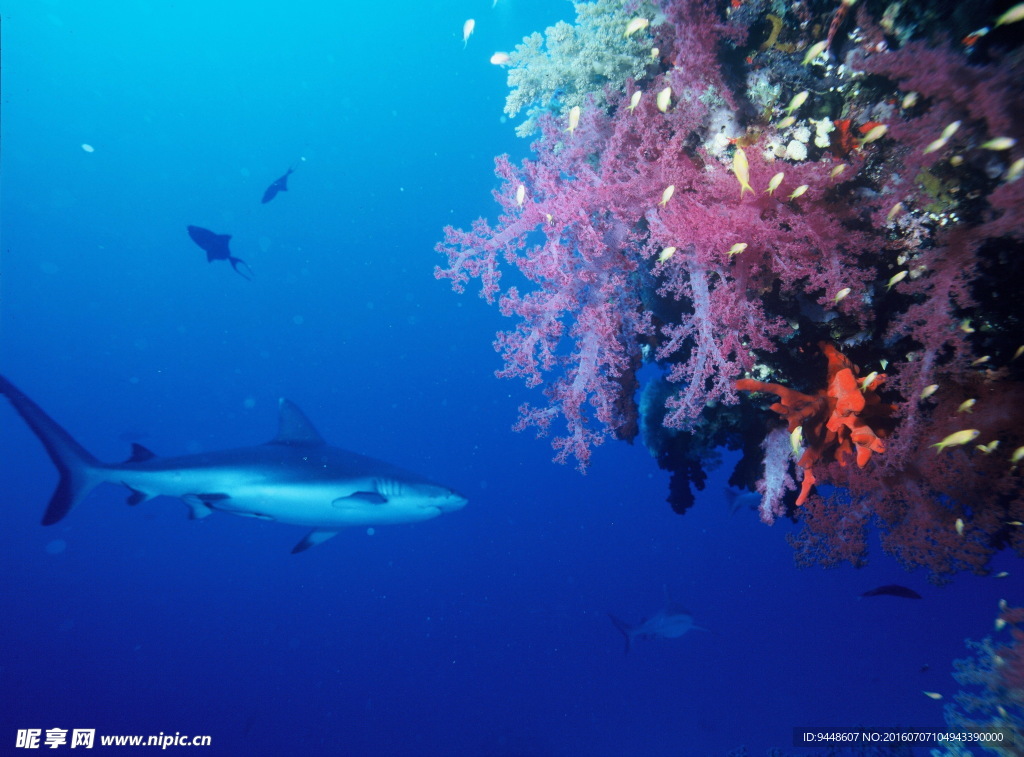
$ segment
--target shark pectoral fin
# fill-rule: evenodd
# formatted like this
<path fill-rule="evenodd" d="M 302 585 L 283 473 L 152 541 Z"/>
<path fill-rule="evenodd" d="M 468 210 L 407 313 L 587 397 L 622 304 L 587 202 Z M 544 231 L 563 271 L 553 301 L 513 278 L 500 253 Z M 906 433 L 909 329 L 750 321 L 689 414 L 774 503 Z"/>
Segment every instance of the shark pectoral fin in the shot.
<path fill-rule="evenodd" d="M 374 491 L 358 491 L 351 494 L 336 499 L 332 501 L 332 506 L 336 508 L 343 508 L 354 505 L 382 505 L 388 502 L 387 498 Z"/>
<path fill-rule="evenodd" d="M 228 494 L 214 493 L 204 493 L 202 494 L 186 494 L 181 497 L 182 501 L 190 508 L 189 518 L 194 520 L 204 518 L 211 514 L 217 503 L 230 498 Z"/>
<path fill-rule="evenodd" d="M 331 530 L 324 530 L 314 529 L 307 534 L 291 551 L 292 555 L 302 552 L 327 540 L 336 535 L 337 531 Z"/>
<path fill-rule="evenodd" d="M 125 484 L 131 493 L 126 501 L 129 506 L 135 506 L 152 498 L 148 494 Z"/>

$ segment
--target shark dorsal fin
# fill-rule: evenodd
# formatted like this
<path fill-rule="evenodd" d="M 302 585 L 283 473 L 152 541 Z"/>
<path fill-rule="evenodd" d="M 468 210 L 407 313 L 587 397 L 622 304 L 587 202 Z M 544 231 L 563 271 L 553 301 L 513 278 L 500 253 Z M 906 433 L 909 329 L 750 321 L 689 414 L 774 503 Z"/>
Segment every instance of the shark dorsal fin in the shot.
<path fill-rule="evenodd" d="M 324 440 L 301 410 L 289 400 L 282 398 L 279 404 L 279 427 L 277 436 L 272 440 L 271 444 L 311 446 L 316 446 L 325 444 Z"/>
<path fill-rule="evenodd" d="M 130 458 L 124 462 L 131 463 L 141 462 L 155 458 L 156 456 L 152 451 L 140 444 L 136 443 L 132 443 Z"/>

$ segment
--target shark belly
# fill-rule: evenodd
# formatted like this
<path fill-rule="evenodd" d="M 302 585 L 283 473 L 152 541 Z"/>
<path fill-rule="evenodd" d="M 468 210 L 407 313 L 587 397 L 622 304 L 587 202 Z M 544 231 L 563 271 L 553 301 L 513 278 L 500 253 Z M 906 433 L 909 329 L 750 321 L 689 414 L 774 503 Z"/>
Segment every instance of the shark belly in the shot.
<path fill-rule="evenodd" d="M 180 499 L 191 508 L 193 518 L 200 518 L 214 511 L 289 524 L 328 529 L 362 525 L 381 525 L 422 521 L 439 516 L 444 510 L 417 497 L 392 493 L 388 497 L 377 492 L 389 489 L 376 480 L 317 480 L 309 476 L 283 476 L 278 480 L 262 471 L 213 467 L 207 468 L 164 470 L 121 470 L 109 480 L 125 485 L 140 495 L 135 502 L 158 496 L 168 496 Z"/>

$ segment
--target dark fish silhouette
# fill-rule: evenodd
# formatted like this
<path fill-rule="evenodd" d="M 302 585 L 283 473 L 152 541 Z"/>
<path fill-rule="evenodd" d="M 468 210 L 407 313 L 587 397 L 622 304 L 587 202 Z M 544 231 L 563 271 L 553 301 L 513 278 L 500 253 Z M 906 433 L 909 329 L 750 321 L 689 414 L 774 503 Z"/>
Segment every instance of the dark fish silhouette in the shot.
<path fill-rule="evenodd" d="M 912 599 L 922 599 L 921 595 L 909 588 L 899 585 L 884 585 L 863 593 L 861 597 L 868 597 L 886 595 Z"/>
<path fill-rule="evenodd" d="M 288 190 L 287 181 L 289 176 L 294 172 L 293 168 L 289 167 L 286 173 L 271 184 L 265 191 L 262 198 L 261 203 L 265 204 L 272 200 L 279 192 Z"/>
<path fill-rule="evenodd" d="M 252 274 L 251 269 L 245 261 L 231 255 L 228 245 L 232 235 L 222 234 L 217 234 L 205 228 L 189 225 L 187 229 L 190 238 L 207 253 L 208 263 L 217 260 L 227 260 L 235 271 L 245 279 L 251 280 Z"/>

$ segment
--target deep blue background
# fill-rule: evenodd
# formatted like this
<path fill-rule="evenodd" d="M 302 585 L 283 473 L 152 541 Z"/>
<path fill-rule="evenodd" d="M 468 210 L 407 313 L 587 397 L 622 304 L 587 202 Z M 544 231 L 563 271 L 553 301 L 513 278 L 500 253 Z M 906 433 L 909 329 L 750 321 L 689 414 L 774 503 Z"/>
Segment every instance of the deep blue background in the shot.
<path fill-rule="evenodd" d="M 679 755 L 789 747 L 793 726 L 942 726 L 941 706 L 921 691 L 955 692 L 950 662 L 990 629 L 999 596 L 1020 600 L 1019 565 L 1003 556 L 994 567 L 1014 572 L 1006 582 L 967 576 L 939 589 L 875 551 L 869 568 L 798 571 L 785 542 L 786 523 L 765 528 L 750 511 L 729 515 L 720 469 L 689 515 L 676 517 L 664 502 L 668 481 L 641 448 L 610 443 L 596 453 L 588 476 L 551 464 L 548 443 L 509 431 L 519 403 L 537 395 L 492 375 L 499 364 L 490 344 L 501 317 L 472 294 L 459 297 L 431 276 L 442 225 L 494 214 L 492 155 L 529 150 L 501 118 L 505 76 L 487 58 L 572 12 L 569 3 L 515 0 L 352 6 L 333 2 L 106 2 L 7 0 L 2 17 L 2 370 L 102 459 L 122 459 L 132 439 L 168 455 L 252 444 L 272 437 L 278 396 L 296 400 L 332 443 L 419 471 L 470 496 L 466 509 L 423 524 L 350 531 L 299 557 L 288 553 L 305 529 L 217 515 L 194 523 L 173 499 L 126 508 L 123 490 L 104 486 L 56 527 L 37 523 L 57 477 L 38 442 L 6 403 L 0 403 L 0 754 L 10 750 L 17 728 L 95 728 L 102 733 L 202 732 L 213 736 L 212 754 Z M 627 658 L 607 612 L 635 621 L 663 606 L 666 592 L 712 632 L 640 644 Z M 233 250 L 256 271 L 250 284 L 219 262 L 208 264 L 184 232 L 189 223 L 234 235 Z M 859 592 L 889 581 L 913 586 L 925 600 L 858 599 Z M 261 191 L 302 156 L 289 192 L 262 206 Z M 464 50 L 461 23 L 472 15 L 478 29 Z"/>

